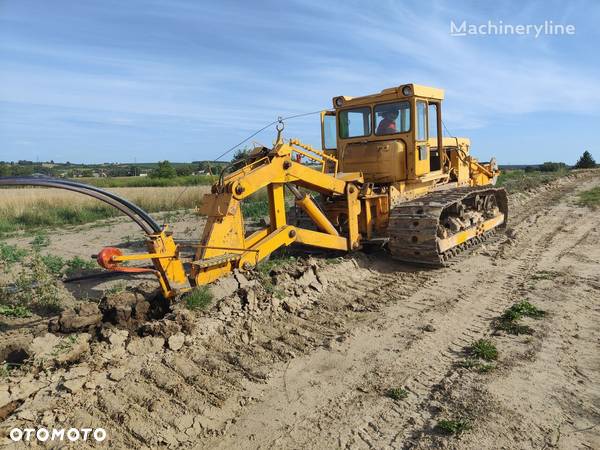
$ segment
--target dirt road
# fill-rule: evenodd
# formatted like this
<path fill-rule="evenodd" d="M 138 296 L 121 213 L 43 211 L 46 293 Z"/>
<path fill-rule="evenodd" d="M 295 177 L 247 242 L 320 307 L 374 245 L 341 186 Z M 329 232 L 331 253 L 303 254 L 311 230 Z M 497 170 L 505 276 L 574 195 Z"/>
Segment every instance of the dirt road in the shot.
<path fill-rule="evenodd" d="M 510 230 L 447 269 L 425 270 L 398 263 L 381 254 L 363 255 L 331 261 L 309 259 L 275 271 L 270 275 L 279 295 L 264 295 L 264 288 L 241 276 L 216 289 L 238 291 L 216 303 L 213 308 L 194 319 L 197 328 L 178 343 L 167 335 L 139 337 L 130 332 L 119 339 L 92 340 L 89 352 L 75 366 L 30 375 L 26 380 L 10 380 L 10 393 L 36 385 L 0 426 L 4 435 L 12 426 L 103 426 L 114 448 L 357 448 L 524 448 L 600 448 L 600 213 L 575 205 L 574 193 L 600 184 L 599 174 L 562 179 L 532 194 L 511 196 Z M 525 299 L 547 313 L 540 319 L 521 319 L 532 333 L 515 335 L 497 329 L 497 319 L 512 305 Z M 484 372 L 466 364 L 468 348 L 479 339 L 489 339 L 497 348 L 498 356 Z M 445 422 L 465 426 L 463 433 L 448 434 L 438 425 Z M 65 380 L 81 380 L 66 389 Z M 390 389 L 402 394 L 390 399 Z"/>

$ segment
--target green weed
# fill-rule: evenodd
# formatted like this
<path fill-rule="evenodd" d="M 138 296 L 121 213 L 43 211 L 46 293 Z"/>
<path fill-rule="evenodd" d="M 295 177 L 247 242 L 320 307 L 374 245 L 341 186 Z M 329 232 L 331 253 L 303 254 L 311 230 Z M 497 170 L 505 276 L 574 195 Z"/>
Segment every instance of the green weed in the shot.
<path fill-rule="evenodd" d="M 517 323 L 522 317 L 530 317 L 538 319 L 545 315 L 545 311 L 538 308 L 532 304 L 527 300 L 523 300 L 513 305 L 505 311 L 495 322 L 495 328 L 498 330 L 504 331 L 510 334 L 517 335 L 525 334 L 529 335 L 533 334 L 534 330 L 530 326 Z"/>
<path fill-rule="evenodd" d="M 496 347 L 490 340 L 484 339 L 479 339 L 471 345 L 470 349 L 470 353 L 473 357 L 481 359 L 487 361 L 491 361 L 496 360 L 498 356 L 498 352 Z"/>
<path fill-rule="evenodd" d="M 48 236 L 44 234 L 36 234 L 33 239 L 30 243 L 35 251 L 39 251 L 43 248 L 49 246 L 50 242 L 50 240 Z"/>
<path fill-rule="evenodd" d="M 75 272 L 81 270 L 88 270 L 93 269 L 98 267 L 97 263 L 92 260 L 85 260 L 77 256 L 65 262 L 67 267 L 66 272 L 67 276 Z"/>
<path fill-rule="evenodd" d="M 436 426 L 436 429 L 446 434 L 457 435 L 462 433 L 471 429 L 471 425 L 469 421 L 465 419 L 445 419 L 439 421 Z"/>
<path fill-rule="evenodd" d="M 126 291 L 127 290 L 127 286 L 125 282 L 118 282 L 104 291 L 104 296 L 114 296 L 122 293 Z"/>
<path fill-rule="evenodd" d="M 508 321 L 515 321 L 520 319 L 525 316 L 535 318 L 539 318 L 545 316 L 545 311 L 542 310 L 533 305 L 527 300 L 524 300 L 513 305 L 505 311 L 501 317 L 501 320 Z"/>
<path fill-rule="evenodd" d="M 18 305 L 0 305 L 0 314 L 7 317 L 20 318 L 24 318 L 31 317 L 32 313 L 27 307 Z"/>
<path fill-rule="evenodd" d="M 34 310 L 34 308 L 43 312 L 56 312 L 60 310 L 60 291 L 57 285 L 55 277 L 48 269 L 46 265 L 42 260 L 39 254 L 35 253 L 22 267 L 14 283 L 13 288 L 0 290 L 0 302 L 13 308 L 13 314 L 26 314 L 25 309 L 17 309 L 20 307 L 30 310 Z"/>
<path fill-rule="evenodd" d="M 26 250 L 18 248 L 17 246 L 4 243 L 0 241 L 0 265 L 4 265 L 8 267 L 15 263 L 20 262 L 26 257 L 28 253 Z"/>
<path fill-rule="evenodd" d="M 386 391 L 385 395 L 390 398 L 397 401 L 402 400 L 408 397 L 408 391 L 402 388 L 391 388 Z"/>
<path fill-rule="evenodd" d="M 41 260 L 45 265 L 48 270 L 55 276 L 60 276 L 65 265 L 65 259 L 59 256 L 53 255 L 41 255 Z"/>
<path fill-rule="evenodd" d="M 193 310 L 202 310 L 206 309 L 211 303 L 213 299 L 213 295 L 208 286 L 201 286 L 197 287 L 188 293 L 184 298 L 185 304 L 188 309 Z"/>

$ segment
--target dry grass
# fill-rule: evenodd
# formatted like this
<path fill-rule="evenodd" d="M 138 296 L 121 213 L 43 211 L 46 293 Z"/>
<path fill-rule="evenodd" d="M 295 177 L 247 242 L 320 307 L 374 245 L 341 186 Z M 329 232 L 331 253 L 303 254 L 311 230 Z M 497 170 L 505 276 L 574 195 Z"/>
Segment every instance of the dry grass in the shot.
<path fill-rule="evenodd" d="M 79 194 L 58 189 L 33 188 L 0 189 L 0 215 L 17 215 L 34 208 L 48 204 L 58 207 L 64 206 L 75 207 L 82 207 L 102 204 L 95 199 Z M 149 211 L 156 211 L 194 208 L 200 204 L 203 194 L 210 192 L 210 186 L 194 186 L 189 188 L 181 187 L 155 187 L 133 188 L 113 188 L 107 190 L 132 202 Z M 172 203 L 178 199 L 176 204 Z"/>
<path fill-rule="evenodd" d="M 0 189 L 0 232 L 7 232 L 23 229 L 47 226 L 64 225 L 84 223 L 118 215 L 117 210 L 95 199 L 79 194 L 58 189 L 36 188 L 12 188 L 8 189 Z M 209 186 L 199 186 L 181 187 L 172 187 L 114 188 L 108 190 L 138 205 L 148 212 L 165 211 L 184 209 L 191 209 L 199 206 L 203 195 L 211 190 Z"/>

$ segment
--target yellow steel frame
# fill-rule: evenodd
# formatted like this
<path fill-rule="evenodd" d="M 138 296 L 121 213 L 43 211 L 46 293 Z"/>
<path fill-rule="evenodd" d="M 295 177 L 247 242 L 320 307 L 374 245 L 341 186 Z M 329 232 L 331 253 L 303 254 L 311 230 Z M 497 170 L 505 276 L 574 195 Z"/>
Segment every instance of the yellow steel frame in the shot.
<path fill-rule="evenodd" d="M 182 262 L 179 256 L 179 248 L 166 227 L 159 233 L 149 235 L 147 242 L 148 253 L 144 254 L 125 255 L 113 256 L 112 261 L 118 264 L 123 262 L 143 260 L 152 260 L 155 269 L 154 272 L 156 274 L 164 294 L 167 298 L 171 298 L 192 288 Z"/>
<path fill-rule="evenodd" d="M 360 247 L 359 220 L 361 209 L 357 184 L 363 182 L 360 173 L 340 180 L 333 174 L 324 173 L 328 162 L 337 170 L 337 159 L 296 140 L 286 143 L 279 140 L 269 155 L 225 177 L 222 183 L 214 188 L 213 193 L 205 195 L 201 210 L 208 218 L 196 256 L 196 262 L 192 264 L 192 277 L 197 285 L 207 284 L 236 269 L 248 270 L 279 248 L 296 242 L 317 247 L 340 250 L 352 250 Z M 315 223 L 319 231 L 309 230 L 287 224 L 284 190 L 285 184 L 291 184 L 324 194 L 345 198 L 348 218 L 348 237 L 342 237 L 336 228 L 308 194 L 295 202 Z M 246 237 L 240 203 L 261 189 L 266 189 L 268 193 L 270 224 Z M 321 164 L 320 171 L 294 161 L 293 154 L 299 154 Z M 235 254 L 236 258 L 223 258 L 227 254 Z"/>
<path fill-rule="evenodd" d="M 296 153 L 306 157 L 316 162 L 321 163 L 321 172 L 325 173 L 327 166 L 328 161 L 333 163 L 334 167 L 333 173 L 337 175 L 338 169 L 338 159 L 330 155 L 323 151 L 315 149 L 309 145 L 301 143 L 298 139 L 292 139 L 289 143 L 294 146 L 299 147 L 304 150 L 301 150 L 294 147 L 293 150 Z"/>

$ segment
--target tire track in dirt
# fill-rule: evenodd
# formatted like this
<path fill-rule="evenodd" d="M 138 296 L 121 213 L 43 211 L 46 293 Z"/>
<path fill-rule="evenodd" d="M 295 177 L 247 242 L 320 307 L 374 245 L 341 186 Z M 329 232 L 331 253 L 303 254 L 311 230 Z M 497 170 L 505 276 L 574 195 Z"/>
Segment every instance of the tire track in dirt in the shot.
<path fill-rule="evenodd" d="M 418 438 L 436 412 L 432 410 L 430 393 L 449 375 L 460 356 L 461 349 L 476 337 L 485 334 L 491 319 L 496 316 L 518 296 L 522 286 L 535 268 L 535 262 L 551 243 L 565 217 L 554 216 L 551 231 L 544 233 L 532 232 L 532 245 L 525 243 L 506 252 L 504 258 L 514 258 L 518 264 L 490 272 L 490 264 L 483 264 L 480 257 L 435 274 L 444 279 L 455 272 L 468 273 L 468 280 L 464 275 L 448 278 L 438 286 L 424 286 L 411 297 L 384 310 L 383 317 L 367 329 L 352 336 L 353 345 L 349 348 L 340 348 L 341 357 L 321 352 L 291 363 L 292 374 L 287 376 L 287 388 L 297 382 L 295 389 L 303 392 L 304 405 L 299 410 L 288 404 L 284 410 L 277 410 L 277 405 L 285 404 L 285 399 L 274 385 L 272 394 L 246 416 L 251 417 L 230 430 L 232 440 L 248 438 L 255 447 L 291 447 L 299 445 L 305 448 L 329 447 L 376 448 L 395 447 Z M 334 386 L 327 386 L 327 394 L 323 395 L 320 385 L 310 389 L 311 377 L 323 380 L 324 372 L 307 375 L 306 368 L 324 364 L 326 360 L 332 361 L 336 372 L 355 372 L 351 377 L 345 376 Z M 405 402 L 401 411 L 395 402 L 380 400 L 386 385 L 391 386 L 404 386 L 418 400 Z M 436 333 L 409 333 L 404 336 L 394 330 L 404 327 L 415 329 L 415 325 L 421 323 L 433 324 Z M 272 420 L 280 427 L 283 423 L 286 430 L 285 436 L 274 437 L 265 432 L 265 424 Z M 392 347 L 401 357 L 373 356 L 370 350 Z M 232 443 L 230 439 L 212 443 L 226 449 Z M 372 329 L 386 329 L 386 332 L 373 336 Z M 262 429 L 261 437 L 253 435 L 256 429 Z M 325 436 L 320 430 L 337 430 Z M 317 399 L 312 403 L 306 403 L 307 398 Z M 506 285 L 512 285 L 510 292 L 506 292 Z M 428 305 L 413 310 L 414 305 Z M 391 429 L 385 425 L 391 423 L 395 426 Z M 361 386 L 366 379 L 368 387 Z M 360 363 L 348 365 L 348 361 Z M 298 417 L 302 413 L 309 417 Z M 239 429 L 242 434 L 234 435 Z"/>
<path fill-rule="evenodd" d="M 361 354 L 373 348 L 379 349 L 390 343 L 396 335 L 389 333 L 382 338 L 378 335 L 366 345 L 361 344 L 371 337 L 371 331 L 389 325 L 389 318 L 402 319 L 394 322 L 399 327 L 405 326 L 415 329 L 416 317 L 411 312 L 411 305 L 419 304 L 431 297 L 444 300 L 435 302 L 435 314 L 446 309 L 447 315 L 443 317 L 448 323 L 465 323 L 466 331 L 449 328 L 443 336 L 442 342 L 450 336 L 454 348 L 435 356 L 435 364 L 430 360 L 440 342 L 433 345 L 414 345 L 419 339 L 418 334 L 409 332 L 401 344 L 405 349 L 416 348 L 413 353 L 426 355 L 418 360 L 421 370 L 411 372 L 414 384 L 403 383 L 417 395 L 431 390 L 443 380 L 445 372 L 456 362 L 458 351 L 489 328 L 489 320 L 496 316 L 517 297 L 522 293 L 526 281 L 535 269 L 536 261 L 552 243 L 555 236 L 559 233 L 566 216 L 560 215 L 552 217 L 551 224 L 547 220 L 540 225 L 551 230 L 540 234 L 536 228 L 530 228 L 530 235 L 521 239 L 521 245 L 503 251 L 502 259 L 512 258 L 520 263 L 501 270 L 484 265 L 476 267 L 481 261 L 472 261 L 463 263 L 470 270 L 474 270 L 475 285 L 465 287 L 463 276 L 437 290 L 424 287 L 408 300 L 410 303 L 384 310 L 385 322 L 372 325 L 362 334 L 352 336 L 352 340 L 358 343 L 353 352 L 345 351 L 346 359 L 357 360 Z M 245 422 L 240 422 L 230 430 L 232 439 L 211 443 L 225 448 L 235 440 L 243 442 L 246 437 L 253 446 L 294 446 L 300 444 L 305 447 L 332 446 L 360 446 L 361 442 L 367 447 L 385 444 L 396 446 L 407 434 L 395 434 L 392 440 L 383 443 L 381 429 L 373 419 L 372 409 L 383 422 L 399 423 L 397 417 L 385 415 L 397 410 L 397 405 L 392 405 L 387 412 L 378 411 L 372 405 L 380 402 L 383 376 L 379 373 L 375 374 L 378 382 L 370 382 L 381 389 L 371 389 L 371 405 L 367 395 L 353 394 L 355 390 L 364 391 L 356 380 L 369 377 L 368 373 L 360 373 L 354 377 L 354 384 L 350 383 L 345 375 L 341 381 L 344 388 L 327 387 L 329 393 L 333 389 L 333 395 L 328 395 L 326 402 L 321 401 L 322 409 L 313 403 L 309 406 L 308 419 L 298 418 L 299 412 L 287 405 L 284 411 L 275 407 L 286 403 L 280 394 L 274 394 L 246 415 L 253 418 Z M 513 227 L 519 229 L 531 227 L 530 223 L 523 224 L 533 209 L 540 208 L 539 217 L 546 216 L 553 202 L 576 186 L 567 184 L 535 201 L 513 212 Z M 345 443 L 342 435 L 324 437 L 318 430 L 339 429 L 344 419 L 348 425 L 350 439 Z M 462 297 L 478 298 L 486 295 L 492 300 L 489 305 L 463 302 L 463 307 L 457 308 L 453 305 L 460 302 Z M 326 355 L 313 355 L 297 365 L 305 367 L 318 366 L 322 359 L 333 358 Z M 273 438 L 265 437 L 265 424 L 285 429 L 283 436 Z M 336 360 L 337 372 L 351 372 L 355 367 Z M 303 373 L 297 390 L 306 390 L 310 382 Z M 425 417 L 408 417 L 414 423 L 427 422 Z M 291 409 L 287 423 L 281 419 L 281 414 Z M 442 293 L 459 291 L 459 296 L 449 296 L 445 298 Z M 465 267 L 459 266 L 447 272 L 462 272 Z M 286 393 L 291 384 L 288 367 Z M 261 430 L 262 438 L 247 430 Z M 323 373 L 314 373 L 314 379 L 323 378 Z M 363 416 L 369 417 L 363 425 L 358 424 Z M 348 418 L 348 411 L 358 411 L 352 418 Z M 513 286 L 507 296 L 505 285 Z M 378 360 L 371 365 L 381 367 Z M 279 386 L 273 386 L 271 390 L 277 392 Z M 425 314 L 422 308 L 416 308 L 418 312 Z M 294 440 L 287 437 L 295 432 Z M 321 387 L 317 386 L 313 391 L 319 391 Z M 314 441 L 305 437 L 314 436 Z M 339 405 L 331 405 L 337 400 Z M 277 412 L 272 414 L 263 410 Z"/>

